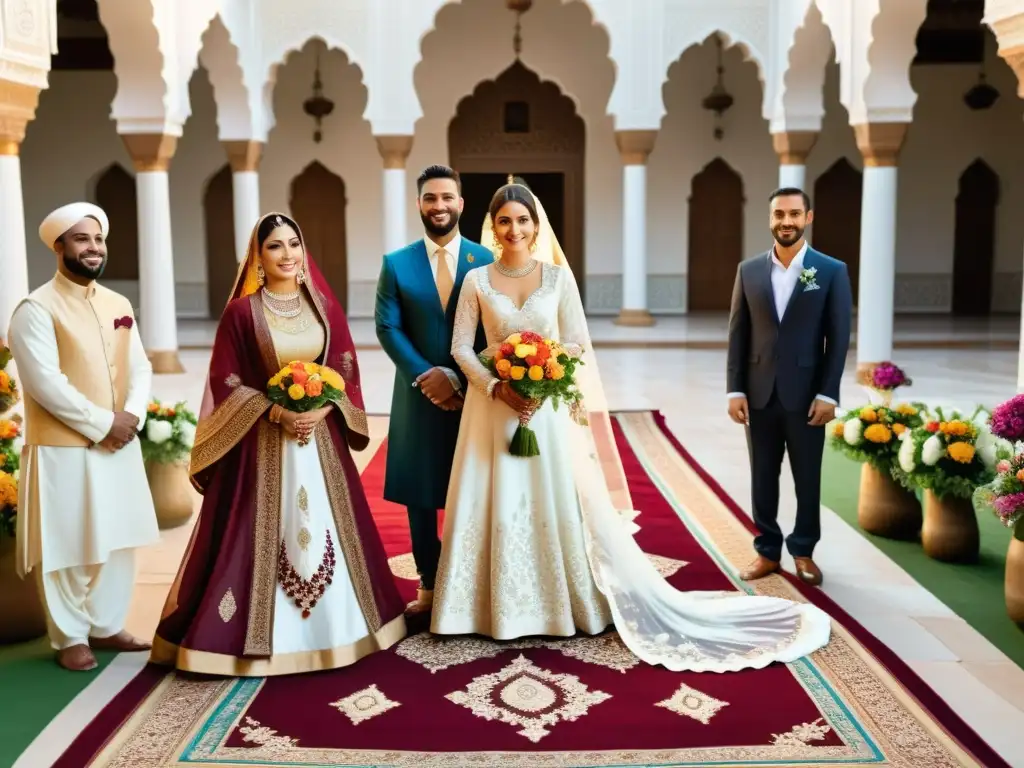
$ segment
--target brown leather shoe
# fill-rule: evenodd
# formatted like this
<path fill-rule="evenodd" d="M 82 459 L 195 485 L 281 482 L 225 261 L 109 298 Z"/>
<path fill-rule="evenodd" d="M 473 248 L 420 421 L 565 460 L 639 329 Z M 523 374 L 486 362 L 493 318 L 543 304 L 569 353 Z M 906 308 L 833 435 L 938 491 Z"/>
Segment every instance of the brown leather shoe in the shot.
<path fill-rule="evenodd" d="M 57 656 L 57 663 L 64 668 L 71 671 L 88 671 L 96 668 L 98 664 L 93 654 L 88 646 L 83 644 L 78 644 L 58 651 Z"/>
<path fill-rule="evenodd" d="M 411 614 L 418 614 L 430 612 L 432 608 L 433 600 L 433 590 L 428 590 L 420 586 L 417 591 L 417 599 L 406 607 L 406 613 Z"/>
<path fill-rule="evenodd" d="M 769 559 L 759 554 L 756 559 L 743 571 L 740 574 L 740 578 L 745 581 L 748 581 L 760 579 L 779 571 L 780 567 L 780 563 Z"/>
<path fill-rule="evenodd" d="M 112 636 L 104 638 L 90 638 L 90 646 L 95 649 L 128 652 L 148 651 L 153 646 L 149 643 L 136 639 L 126 631 L 122 631 Z"/>
<path fill-rule="evenodd" d="M 823 580 L 823 575 L 821 571 L 810 557 L 794 557 L 797 575 L 803 583 L 813 586 L 820 586 Z"/>

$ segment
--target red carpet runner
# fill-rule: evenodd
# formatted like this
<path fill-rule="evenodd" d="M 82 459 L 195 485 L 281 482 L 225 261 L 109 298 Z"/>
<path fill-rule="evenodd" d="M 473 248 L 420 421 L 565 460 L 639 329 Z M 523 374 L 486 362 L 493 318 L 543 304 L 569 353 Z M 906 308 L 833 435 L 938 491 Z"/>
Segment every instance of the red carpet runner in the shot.
<path fill-rule="evenodd" d="M 58 767 L 91 765 L 124 768 L 199 765 L 272 766 L 438 766 L 731 765 L 876 765 L 915 768 L 970 765 L 1005 766 L 907 667 L 818 590 L 805 590 L 789 578 L 772 577 L 758 584 L 758 592 L 815 601 L 838 620 L 831 644 L 808 660 L 730 675 L 675 673 L 638 663 L 611 632 L 604 637 L 500 644 L 480 637 L 437 640 L 413 626 L 407 639 L 390 651 L 376 654 L 345 670 L 264 680 L 229 680 L 183 677 L 149 667 L 112 702 L 68 750 Z M 616 439 L 642 529 L 635 537 L 674 586 L 687 589 L 743 589 L 728 574 L 751 555 L 747 519 L 670 436 L 657 413 L 617 415 Z M 405 510 L 382 500 L 384 451 L 382 447 L 362 476 L 403 594 L 411 600 L 415 587 Z"/>

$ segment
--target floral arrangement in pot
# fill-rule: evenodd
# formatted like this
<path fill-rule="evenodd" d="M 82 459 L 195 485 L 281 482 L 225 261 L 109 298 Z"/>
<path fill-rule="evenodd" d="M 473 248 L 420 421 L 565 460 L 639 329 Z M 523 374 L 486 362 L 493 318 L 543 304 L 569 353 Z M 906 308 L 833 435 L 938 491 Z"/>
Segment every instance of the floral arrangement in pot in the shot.
<path fill-rule="evenodd" d="M 848 411 L 830 425 L 828 434 L 831 447 L 862 465 L 858 501 L 858 523 L 863 530 L 882 537 L 901 540 L 916 538 L 922 524 L 921 506 L 915 494 L 907 490 L 893 479 L 891 469 L 896 460 L 901 436 L 922 425 L 922 404 L 902 403 L 894 406 L 872 404 Z"/>
<path fill-rule="evenodd" d="M 15 444 L 21 434 L 21 418 L 17 416 L 11 419 L 0 418 L 0 537 L 7 536 L 14 537 L 16 528 L 18 497 L 18 483 L 20 451 Z"/>
<path fill-rule="evenodd" d="M 195 494 L 188 477 L 187 464 L 195 439 L 197 418 L 184 402 L 179 402 L 172 406 L 163 406 L 158 399 L 149 403 L 145 427 L 140 437 L 147 474 L 160 529 L 173 528 L 186 522 L 191 518 L 194 510 Z"/>
<path fill-rule="evenodd" d="M 894 392 L 900 387 L 912 385 L 912 381 L 901 368 L 891 361 L 885 361 L 868 366 L 858 372 L 858 381 L 868 392 L 872 404 L 890 405 Z"/>
<path fill-rule="evenodd" d="M 1011 455 L 1012 445 L 992 433 L 988 425 L 988 413 L 979 406 L 971 417 L 966 417 L 955 409 L 947 415 L 939 407 L 925 418 L 923 425 L 904 434 L 892 470 L 893 476 L 907 488 L 924 491 L 925 507 L 922 543 L 927 554 L 935 559 L 970 563 L 976 560 L 981 540 L 972 500 L 977 488 L 991 482 L 995 478 L 997 463 Z"/>
<path fill-rule="evenodd" d="M 148 407 L 145 427 L 140 436 L 144 461 L 147 463 L 168 464 L 185 462 L 191 452 L 195 438 L 197 418 L 193 412 L 188 409 L 185 402 L 179 402 L 172 406 L 163 406 L 159 400 L 153 399 Z"/>

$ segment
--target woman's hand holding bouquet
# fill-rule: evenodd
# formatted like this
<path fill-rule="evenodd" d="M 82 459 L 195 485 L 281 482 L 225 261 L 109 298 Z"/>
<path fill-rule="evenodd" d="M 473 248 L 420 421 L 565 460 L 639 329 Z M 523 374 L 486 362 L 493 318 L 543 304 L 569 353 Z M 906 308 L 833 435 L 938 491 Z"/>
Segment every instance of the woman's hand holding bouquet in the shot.
<path fill-rule="evenodd" d="M 520 457 L 538 456 L 539 450 L 536 434 L 527 426 L 533 416 L 546 400 L 551 400 L 555 409 L 563 400 L 570 405 L 574 419 L 581 424 L 586 423 L 582 407 L 582 396 L 576 385 L 574 374 L 576 366 L 583 364 L 578 355 L 572 355 L 558 342 L 530 331 L 510 335 L 490 358 L 482 357 L 482 361 L 500 381 L 494 388 L 494 395 L 519 414 L 519 425 L 510 444 L 510 454 Z"/>
<path fill-rule="evenodd" d="M 272 404 L 270 419 L 280 424 L 287 434 L 297 439 L 300 445 L 307 444 L 317 424 L 331 412 L 334 403 L 340 403 L 345 396 L 345 382 L 339 373 L 330 368 L 313 363 L 294 361 L 284 367 L 268 381 L 268 398 Z"/>

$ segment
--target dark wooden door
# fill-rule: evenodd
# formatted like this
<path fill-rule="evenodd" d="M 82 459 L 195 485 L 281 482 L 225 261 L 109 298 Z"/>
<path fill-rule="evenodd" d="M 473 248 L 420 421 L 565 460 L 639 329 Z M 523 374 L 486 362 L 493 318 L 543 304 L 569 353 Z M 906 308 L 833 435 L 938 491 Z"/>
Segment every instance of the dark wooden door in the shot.
<path fill-rule="evenodd" d="M 853 300 L 856 307 L 859 287 L 860 236 L 862 195 L 862 174 L 845 159 L 841 158 L 816 180 L 812 202 L 814 214 L 812 245 L 816 250 L 846 263 L 851 281 Z"/>
<path fill-rule="evenodd" d="M 115 163 L 106 169 L 97 181 L 95 191 L 96 204 L 106 212 L 110 225 L 110 233 L 107 239 L 108 259 L 102 278 L 106 281 L 139 281 L 139 263 L 138 216 L 135 178 L 120 165 Z"/>
<path fill-rule="evenodd" d="M 954 315 L 967 316 L 988 316 L 991 311 L 992 289 L 996 228 L 996 212 L 1000 195 L 1000 181 L 998 175 L 982 160 L 978 159 L 968 167 L 960 177 L 958 194 L 956 199 L 952 307 Z"/>
<path fill-rule="evenodd" d="M 346 197 L 344 181 L 320 163 L 314 161 L 292 181 L 290 208 L 297 223 L 302 231 L 308 252 L 319 268 L 342 306 L 348 307 L 348 295 L 346 213 Z"/>
<path fill-rule="evenodd" d="M 687 279 L 688 312 L 708 311 L 728 312 L 737 268 L 743 257 L 744 199 L 742 178 L 721 158 L 717 158 L 692 178 L 692 195 L 689 200 L 689 262 Z"/>
<path fill-rule="evenodd" d="M 209 317 L 216 319 L 220 317 L 229 298 L 238 272 L 238 264 L 234 233 L 233 192 L 232 170 L 226 163 L 207 183 L 203 201 L 204 209 Z"/>

